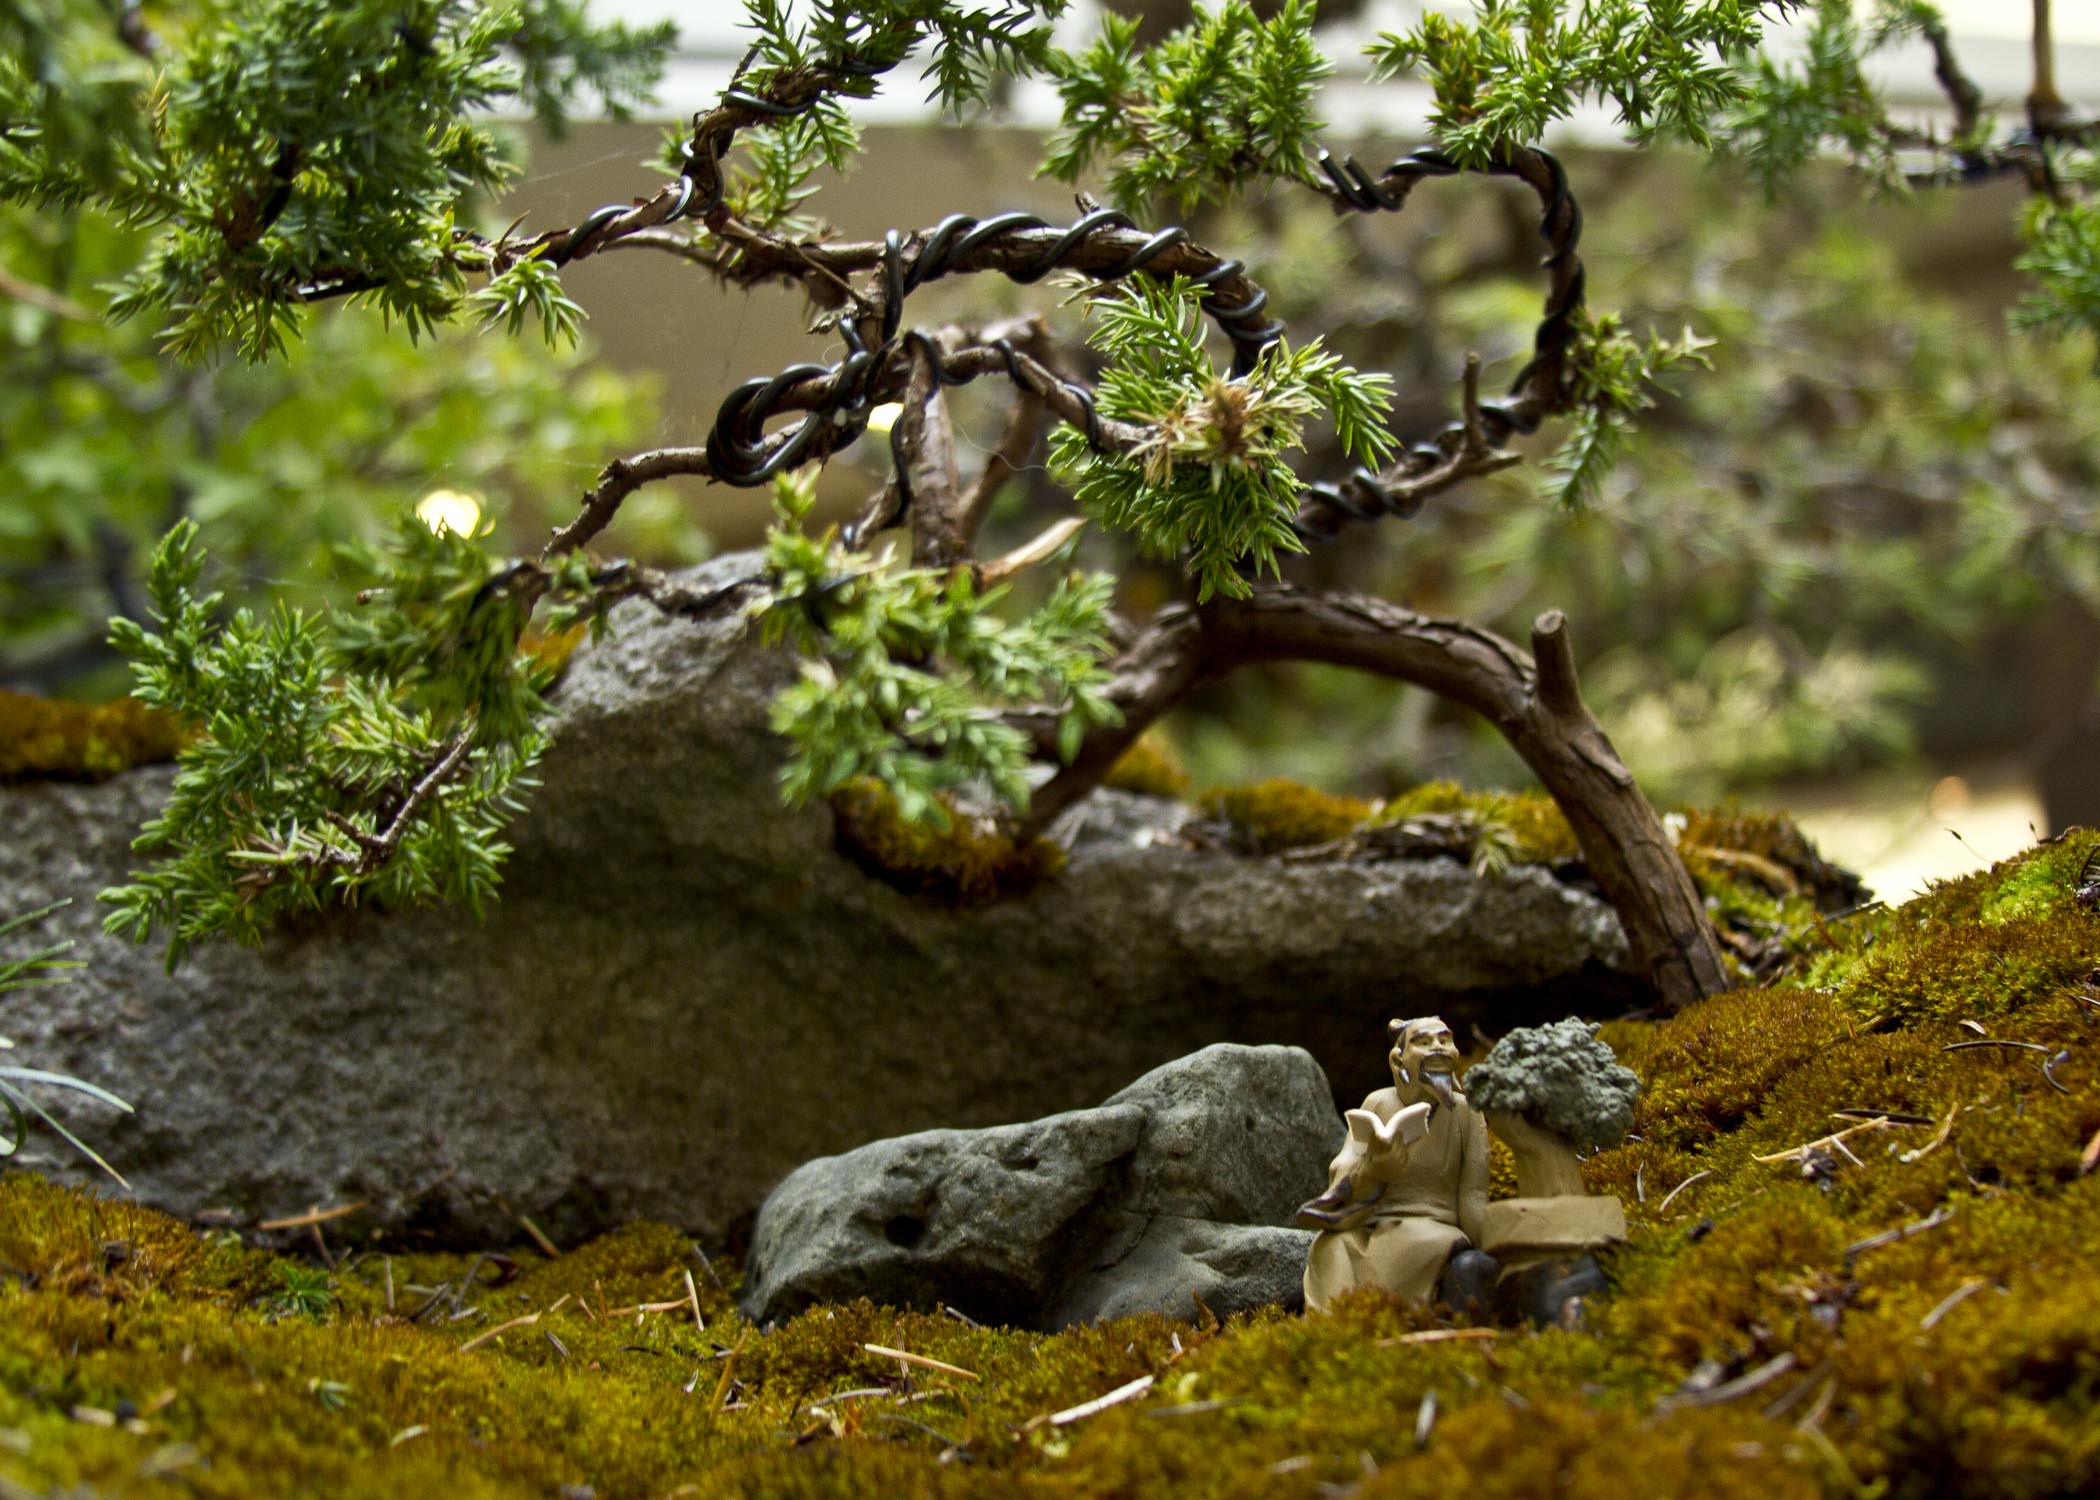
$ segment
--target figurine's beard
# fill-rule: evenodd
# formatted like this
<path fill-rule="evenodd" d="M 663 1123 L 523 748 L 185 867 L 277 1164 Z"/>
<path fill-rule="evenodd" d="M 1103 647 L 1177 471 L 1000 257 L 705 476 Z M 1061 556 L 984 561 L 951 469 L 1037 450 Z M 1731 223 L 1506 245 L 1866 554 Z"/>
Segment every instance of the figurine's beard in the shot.
<path fill-rule="evenodd" d="M 1455 1111 L 1459 1102 L 1453 1073 L 1447 1068 L 1433 1068 L 1425 1067 L 1420 1074 L 1421 1083 L 1435 1095 L 1438 1102 L 1444 1108 Z"/>
<path fill-rule="evenodd" d="M 1411 1082 L 1430 1093 L 1441 1107 L 1455 1111 L 1462 1099 L 1457 1089 L 1454 1075 L 1448 1064 L 1438 1060 L 1417 1070 L 1400 1069 L 1402 1081 Z"/>

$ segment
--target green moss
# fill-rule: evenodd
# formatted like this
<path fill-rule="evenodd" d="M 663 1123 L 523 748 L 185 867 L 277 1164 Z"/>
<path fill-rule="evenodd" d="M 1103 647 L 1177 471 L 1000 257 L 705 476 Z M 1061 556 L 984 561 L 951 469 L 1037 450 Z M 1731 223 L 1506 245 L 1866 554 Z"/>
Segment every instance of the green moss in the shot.
<path fill-rule="evenodd" d="M 2050 973 L 2100 966 L 2100 921 L 2057 890 L 2083 853 L 2058 845 L 1872 918 L 1832 925 L 1792 982 L 1707 999 L 1666 1020 L 1609 1022 L 1601 1035 L 1645 1081 L 1632 1138 L 1586 1162 L 1588 1184 L 1627 1200 L 1630 1240 L 1605 1258 L 1617 1288 L 1578 1331 L 1509 1331 L 1490 1341 L 1413 1339 L 1441 1327 L 1433 1311 L 1364 1290 L 1310 1319 L 1268 1311 L 1217 1328 L 1143 1317 L 1047 1336 L 856 1304 L 819 1308 L 769 1332 L 747 1329 L 680 1233 L 640 1224 L 555 1260 L 361 1254 L 327 1275 L 329 1306 L 319 1322 L 271 1315 L 284 1263 L 153 1214 L 16 1177 L 0 1180 L 0 1477 L 33 1492 L 204 1496 L 544 1496 L 581 1484 L 604 1496 L 1186 1497 L 1447 1496 L 1455 1485 L 1488 1496 L 1983 1497 L 2028 1500 L 2100 1490 L 2100 1307 L 2088 1247 L 2100 1241 L 2100 1175 L 2081 1172 L 2081 1151 L 2100 1129 L 2100 1015 L 2080 981 L 2037 986 L 1985 1015 L 1992 1038 L 2041 1048 L 1948 1048 L 1977 1037 L 1931 1004 L 1886 1011 L 1874 1000 L 1898 973 L 1924 984 L 1928 958 L 1961 965 L 1971 931 L 2046 940 Z M 1696 1370 L 1721 1379 L 1776 1370 L 1757 1390 L 1708 1406 L 1667 1401 Z M 1066 1426 L 1042 1419 L 1150 1374 L 1145 1395 Z M 1858 1131 L 1845 1155 L 1817 1142 L 1878 1112 L 1921 1121 Z M 977 1376 L 904 1366 L 866 1345 L 907 1349 Z M 1430 1394 L 1437 1412 L 1425 1447 L 1414 1436 Z"/>
<path fill-rule="evenodd" d="M 907 822 L 901 815 L 894 795 L 880 783 L 863 777 L 850 783 L 831 798 L 839 846 L 872 873 L 907 892 L 962 904 L 975 904 L 1022 892 L 1062 869 L 1063 853 L 1054 843 L 1039 838 L 1024 845 L 1002 831 L 980 826 L 978 821 L 952 810 L 945 826 Z"/>
<path fill-rule="evenodd" d="M 1328 843 L 1348 836 L 1364 825 L 1374 813 L 1373 804 L 1354 798 L 1339 796 L 1284 779 L 1273 779 L 1245 786 L 1213 788 L 1203 793 L 1198 805 L 1208 815 L 1229 821 L 1252 851 L 1267 853 Z"/>
<path fill-rule="evenodd" d="M 1185 797 L 1192 783 L 1190 777 L 1175 755 L 1169 742 L 1155 730 L 1146 733 L 1133 743 L 1113 765 L 1103 779 L 1104 785 L 1126 791 L 1169 799 Z"/>
<path fill-rule="evenodd" d="M 95 780 L 138 766 L 172 761 L 189 738 L 180 722 L 128 698 L 105 704 L 74 703 L 0 691 L 0 781 L 35 779 Z"/>
<path fill-rule="evenodd" d="M 1476 837 L 1487 836 L 1506 846 L 1510 857 L 1520 863 L 1553 863 L 1580 855 L 1574 833 L 1555 801 L 1541 793 L 1472 791 L 1446 779 L 1419 784 L 1384 803 L 1382 815 L 1387 821 L 1435 814 L 1463 817 L 1476 831 Z"/>

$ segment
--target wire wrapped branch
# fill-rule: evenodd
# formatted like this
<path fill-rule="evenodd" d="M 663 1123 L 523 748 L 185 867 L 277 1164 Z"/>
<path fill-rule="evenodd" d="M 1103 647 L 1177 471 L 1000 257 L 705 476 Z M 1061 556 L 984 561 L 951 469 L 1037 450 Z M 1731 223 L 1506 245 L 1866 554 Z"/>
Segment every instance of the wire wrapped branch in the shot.
<path fill-rule="evenodd" d="M 1428 442 L 1414 446 L 1382 474 L 1360 469 L 1344 482 L 1308 486 L 1296 527 L 1306 539 L 1330 539 L 1349 521 L 1370 521 L 1388 514 L 1411 518 L 1429 495 L 1480 468 L 1452 468 L 1463 453 L 1501 447 L 1512 437 L 1536 431 L 1545 418 L 1572 405 L 1570 358 L 1580 327 L 1587 278 L 1578 252 L 1583 218 L 1559 160 L 1541 148 L 1523 147 L 1479 170 L 1524 181 L 1542 202 L 1539 232 L 1548 249 L 1542 262 L 1549 286 L 1530 359 L 1514 378 L 1507 398 L 1474 404 L 1467 414 Z M 1457 175 L 1468 169 L 1442 152 L 1424 147 L 1396 161 L 1375 177 L 1352 158 L 1338 160 L 1324 150 L 1317 159 L 1337 211 L 1398 211 L 1421 181 Z"/>

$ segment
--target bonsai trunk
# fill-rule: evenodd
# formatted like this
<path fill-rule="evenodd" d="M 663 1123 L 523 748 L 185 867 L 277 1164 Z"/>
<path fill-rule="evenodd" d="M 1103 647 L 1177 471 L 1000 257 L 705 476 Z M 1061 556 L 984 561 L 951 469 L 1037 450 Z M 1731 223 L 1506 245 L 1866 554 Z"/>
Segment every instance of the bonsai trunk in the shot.
<path fill-rule="evenodd" d="M 1120 725 L 1091 734 L 1074 761 L 1036 793 L 1022 834 L 1032 837 L 1094 785 L 1141 731 L 1203 679 L 1258 661 L 1318 661 L 1347 666 L 1416 684 L 1477 711 L 1497 728 L 1534 771 L 1567 817 L 1589 872 L 1619 916 L 1634 962 L 1668 1010 L 1729 987 L 1719 939 L 1671 837 L 1581 698 L 1563 615 L 1549 610 L 1533 624 L 1531 657 L 1510 641 L 1462 622 L 1423 617 L 1376 598 L 1264 585 L 1249 598 L 1166 612 L 1123 653 L 1112 695 L 1124 715 Z M 1036 726 L 1046 748 L 1055 751 L 1051 724 Z"/>

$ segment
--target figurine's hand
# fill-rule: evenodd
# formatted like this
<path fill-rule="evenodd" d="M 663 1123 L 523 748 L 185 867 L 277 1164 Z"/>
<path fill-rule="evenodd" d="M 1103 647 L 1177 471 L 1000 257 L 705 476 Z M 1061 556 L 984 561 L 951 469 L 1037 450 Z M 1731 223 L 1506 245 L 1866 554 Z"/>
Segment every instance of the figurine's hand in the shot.
<path fill-rule="evenodd" d="M 1345 1174 L 1336 1180 L 1323 1194 L 1301 1206 L 1297 1212 L 1296 1223 L 1302 1228 L 1337 1230 L 1352 1228 L 1361 1222 L 1384 1195 L 1385 1184 L 1375 1186 L 1366 1197 L 1358 1198 L 1356 1194 L 1357 1177 Z"/>

